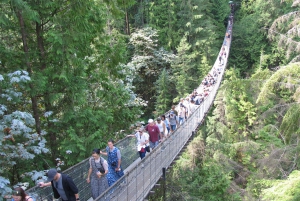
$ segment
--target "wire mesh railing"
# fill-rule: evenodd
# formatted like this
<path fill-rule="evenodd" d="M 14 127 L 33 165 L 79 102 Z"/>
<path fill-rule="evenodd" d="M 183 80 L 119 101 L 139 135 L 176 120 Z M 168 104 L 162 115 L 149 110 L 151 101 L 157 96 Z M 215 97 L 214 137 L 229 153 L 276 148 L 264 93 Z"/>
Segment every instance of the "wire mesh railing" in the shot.
<path fill-rule="evenodd" d="M 225 36 L 220 52 L 222 51 L 222 47 L 224 47 L 228 56 L 222 60 L 224 64 L 221 67 L 217 58 L 210 73 L 217 70 L 219 74 L 215 84 L 206 98 L 195 110 L 184 123 L 173 132 L 167 139 L 162 142 L 142 160 L 139 159 L 136 149 L 136 140 L 133 138 L 125 138 L 114 145 L 121 150 L 122 156 L 122 165 L 123 169 L 126 169 L 124 176 L 117 181 L 96 199 L 98 201 L 104 201 L 108 200 L 112 201 L 137 200 L 143 200 L 162 176 L 162 168 L 168 168 L 185 145 L 190 138 L 192 134 L 204 119 L 212 104 L 216 95 L 224 74 L 229 54 L 232 37 L 232 32 L 230 38 Z M 86 182 L 87 174 L 89 167 L 88 159 L 85 160 L 71 167 L 62 173 L 67 174 L 72 177 L 79 190 L 80 200 L 88 200 L 92 197 L 90 185 Z M 48 201 L 53 200 L 53 193 L 51 187 L 42 188 L 38 187 L 34 187 L 26 191 L 29 195 L 33 196 L 38 201 Z M 231 28 L 233 23 L 231 21 L 226 30 L 226 34 Z M 138 160 L 141 160 L 134 165 L 132 163 Z M 197 90 L 201 90 L 201 84 Z"/>
<path fill-rule="evenodd" d="M 68 175 L 73 179 L 79 190 L 79 194 L 81 199 L 86 201 L 92 197 L 91 192 L 90 183 L 89 185 L 86 181 L 87 175 L 89 168 L 89 164 L 88 159 L 86 159 L 81 162 L 75 165 L 64 171 L 63 172 L 63 173 Z M 137 159 L 139 158 L 139 156 L 136 152 L 136 144 L 135 139 L 131 138 L 124 138 L 116 143 L 115 146 L 116 146 L 121 149 L 122 155 L 122 167 L 125 169 Z M 48 201 L 53 200 L 53 192 L 51 187 L 47 187 L 41 188 L 37 186 L 27 190 L 26 192 L 33 197 L 38 201 Z M 104 157 L 105 159 L 105 156 L 101 156 Z"/>

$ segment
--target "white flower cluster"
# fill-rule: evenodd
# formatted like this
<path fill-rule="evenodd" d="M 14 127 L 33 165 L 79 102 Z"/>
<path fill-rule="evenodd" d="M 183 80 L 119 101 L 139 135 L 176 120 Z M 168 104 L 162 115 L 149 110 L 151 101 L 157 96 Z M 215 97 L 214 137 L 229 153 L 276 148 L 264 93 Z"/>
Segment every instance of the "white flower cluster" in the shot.
<path fill-rule="evenodd" d="M 15 72 L 8 74 L 8 76 L 10 79 L 10 83 L 13 83 L 26 82 L 31 80 L 29 76 L 28 77 L 28 72 L 24 71 L 15 71 Z"/>
<path fill-rule="evenodd" d="M 22 93 L 21 92 L 17 92 L 10 89 L 6 89 L 5 92 L 5 94 L 1 94 L 1 97 L 4 98 L 8 101 L 13 101 L 13 100 L 22 96 Z"/>
<path fill-rule="evenodd" d="M 47 133 L 43 131 L 39 134 L 35 132 L 35 120 L 30 113 L 17 110 L 11 112 L 12 106 L 19 101 L 26 102 L 27 100 L 23 100 L 21 90 L 25 89 L 25 83 L 31 80 L 26 71 L 17 71 L 6 75 L 0 75 L 1 87 L 3 87 L 3 94 L 0 94 L 0 99 L 4 101 L 0 106 L 0 155 L 2 160 L 0 160 L 0 173 L 16 164 L 21 160 L 29 160 L 34 158 L 38 154 L 50 152 L 46 147 L 46 141 L 43 136 Z M 9 180 L 0 176 L 0 195 L 9 192 Z M 42 172 L 32 171 L 32 179 L 35 180 L 39 178 L 43 178 Z M 50 111 L 45 113 L 45 117 L 51 116 L 52 112 Z M 5 81 L 7 77 L 9 80 Z"/>
<path fill-rule="evenodd" d="M 3 194 L 12 192 L 12 190 L 9 186 L 10 182 L 8 179 L 1 176 L 0 177 L 0 195 L 5 195 Z"/>
<path fill-rule="evenodd" d="M 73 152 L 70 150 L 66 150 L 66 154 L 71 154 Z"/>
<path fill-rule="evenodd" d="M 25 173 L 26 176 L 30 176 L 32 180 L 36 182 L 36 183 L 41 182 L 43 182 L 47 180 L 47 175 L 46 177 L 47 170 L 39 171 L 33 170 L 33 171 Z"/>
<path fill-rule="evenodd" d="M 0 115 L 3 115 L 6 110 L 7 112 L 7 107 L 4 105 L 0 104 Z"/>
<path fill-rule="evenodd" d="M 49 111 L 44 113 L 44 117 L 48 117 L 52 115 L 53 113 L 53 111 Z"/>

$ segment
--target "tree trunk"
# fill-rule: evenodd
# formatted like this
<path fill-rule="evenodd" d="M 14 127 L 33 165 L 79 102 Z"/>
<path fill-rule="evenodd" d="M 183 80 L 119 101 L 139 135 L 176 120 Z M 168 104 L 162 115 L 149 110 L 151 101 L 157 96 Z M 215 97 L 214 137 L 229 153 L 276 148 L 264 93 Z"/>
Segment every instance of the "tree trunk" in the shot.
<path fill-rule="evenodd" d="M 43 25 L 36 22 L 36 28 L 37 44 L 39 51 L 40 69 L 42 70 L 46 69 L 47 65 L 46 64 L 46 56 L 44 44 L 44 41 L 42 33 L 43 29 Z M 51 151 L 52 159 L 54 162 L 57 157 L 57 138 L 56 133 L 52 131 L 53 125 L 53 123 L 49 121 L 47 122 L 48 128 L 48 133 L 50 137 L 50 141 L 49 142 Z M 50 99 L 49 94 L 47 91 L 44 95 L 45 105 L 45 111 L 52 111 L 52 106 L 50 102 Z"/>
<path fill-rule="evenodd" d="M 144 26 L 144 11 L 143 0 L 141 0 L 140 3 L 140 9 L 142 10 L 141 17 L 141 24 L 143 28 Z"/>
<path fill-rule="evenodd" d="M 44 25 L 42 25 L 37 22 L 36 23 L 36 29 L 37 43 L 40 54 L 40 60 L 41 66 L 41 70 L 44 70 L 46 67 L 46 58 L 44 45 L 43 41 L 42 32 L 42 26 Z"/>
<path fill-rule="evenodd" d="M 130 27 L 128 13 L 126 10 L 125 15 L 125 34 L 130 35 Z"/>
<path fill-rule="evenodd" d="M 28 54 L 29 56 L 29 49 L 27 41 L 27 36 L 26 32 L 24 19 L 22 15 L 21 11 L 18 10 L 16 13 L 18 18 L 21 30 L 21 35 L 23 44 L 23 48 L 25 55 L 27 70 L 30 76 L 32 75 L 32 70 L 31 65 L 29 61 Z M 40 120 L 38 108 L 38 104 L 37 97 L 35 96 L 31 96 L 31 98 L 33 114 L 35 120 L 36 126 L 36 130 L 39 135 L 41 132 Z M 34 87 L 33 84 L 29 84 L 30 88 L 32 91 Z"/>

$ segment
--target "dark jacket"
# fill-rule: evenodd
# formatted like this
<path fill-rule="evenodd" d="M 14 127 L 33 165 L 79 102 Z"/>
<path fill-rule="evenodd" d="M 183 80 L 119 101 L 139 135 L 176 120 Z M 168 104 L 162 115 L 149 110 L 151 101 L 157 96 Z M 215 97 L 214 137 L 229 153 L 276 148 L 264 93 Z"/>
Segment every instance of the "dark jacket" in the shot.
<path fill-rule="evenodd" d="M 75 193 L 76 194 L 78 193 L 78 189 L 75 184 L 71 177 L 70 177 L 67 175 L 61 174 L 62 179 L 62 183 L 63 187 L 64 190 L 68 199 L 68 201 L 76 201 Z M 58 199 L 60 196 L 58 192 L 54 186 L 53 181 L 51 181 L 52 187 L 54 194 L 54 198 Z"/>

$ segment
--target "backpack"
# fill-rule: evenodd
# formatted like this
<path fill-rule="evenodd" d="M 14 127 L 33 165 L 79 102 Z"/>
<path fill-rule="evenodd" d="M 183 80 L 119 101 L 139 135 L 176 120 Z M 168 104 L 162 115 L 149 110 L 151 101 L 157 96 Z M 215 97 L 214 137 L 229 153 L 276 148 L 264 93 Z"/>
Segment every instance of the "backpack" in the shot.
<path fill-rule="evenodd" d="M 176 115 L 173 113 L 169 114 L 170 121 L 171 120 L 176 120 Z"/>

